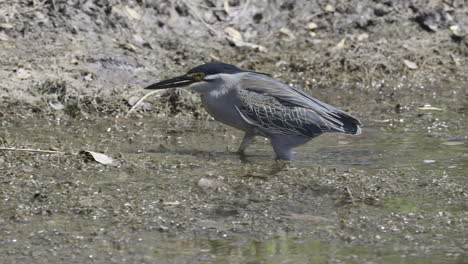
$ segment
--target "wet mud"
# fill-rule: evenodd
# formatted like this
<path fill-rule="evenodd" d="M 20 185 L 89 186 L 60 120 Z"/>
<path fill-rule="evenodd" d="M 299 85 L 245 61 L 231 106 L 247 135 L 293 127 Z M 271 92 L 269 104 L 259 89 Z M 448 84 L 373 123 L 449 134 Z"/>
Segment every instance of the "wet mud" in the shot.
<path fill-rule="evenodd" d="M 467 130 L 468 75 L 467 8 L 462 1 L 269 1 L 86 1 L 7 1 L 0 1 L 0 252 L 2 262 L 22 262 L 199 263 L 463 263 L 466 259 L 467 182 L 468 156 Z M 254 70 L 271 73 L 274 77 L 353 114 L 364 123 L 363 134 L 355 137 L 335 134 L 326 134 L 295 150 L 295 161 L 277 162 L 267 141 L 258 137 L 244 158 L 234 154 L 243 134 L 213 120 L 202 108 L 197 95 L 180 89 L 163 92 L 150 98 L 130 115 L 126 115 L 132 106 L 145 92 L 142 88 L 151 83 L 181 73 L 197 64 L 218 60 Z M 100 159 L 90 155 L 90 151 L 105 154 Z"/>

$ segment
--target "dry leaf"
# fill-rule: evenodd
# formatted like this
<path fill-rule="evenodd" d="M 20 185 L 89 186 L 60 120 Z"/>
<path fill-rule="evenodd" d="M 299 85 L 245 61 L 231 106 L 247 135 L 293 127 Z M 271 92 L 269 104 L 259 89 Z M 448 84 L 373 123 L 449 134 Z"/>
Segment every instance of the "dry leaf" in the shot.
<path fill-rule="evenodd" d="M 90 151 L 81 151 L 84 152 L 86 154 L 92 155 L 90 156 L 97 162 L 104 165 L 113 165 L 114 161 L 112 158 L 104 154 L 96 152 Z"/>
<path fill-rule="evenodd" d="M 224 30 L 224 31 L 229 37 L 235 41 L 238 41 L 243 42 L 243 38 L 241 33 L 239 31 L 232 27 L 226 27 Z"/>
<path fill-rule="evenodd" d="M 405 59 L 404 61 L 403 59 L 403 63 L 410 69 L 413 70 L 418 69 L 418 68 L 417 64 L 411 61 Z"/>

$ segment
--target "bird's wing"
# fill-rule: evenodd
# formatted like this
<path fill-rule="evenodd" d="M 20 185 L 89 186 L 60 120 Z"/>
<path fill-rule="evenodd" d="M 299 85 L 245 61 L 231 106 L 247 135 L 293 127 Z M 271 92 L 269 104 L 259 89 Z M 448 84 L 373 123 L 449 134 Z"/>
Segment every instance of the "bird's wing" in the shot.
<path fill-rule="evenodd" d="M 325 127 L 320 127 L 320 120 L 313 120 L 314 116 L 310 116 L 307 109 L 300 107 L 283 105 L 279 100 L 271 96 L 245 90 L 239 90 L 237 94 L 240 103 L 235 106 L 243 119 L 248 123 L 266 132 L 274 134 L 293 135 L 301 135 L 311 137 L 315 135 L 320 134 Z"/>
<path fill-rule="evenodd" d="M 238 84 L 239 91 L 243 90 L 249 92 L 248 96 L 241 92 L 240 94 L 246 96 L 243 100 L 246 104 L 253 105 L 250 107 L 244 106 L 243 111 L 239 108 L 240 112 L 251 113 L 249 117 L 255 120 L 254 113 L 261 113 L 265 115 L 269 115 L 276 123 L 280 119 L 291 118 L 301 120 L 297 125 L 302 125 L 315 134 L 318 128 L 322 132 L 330 131 L 354 134 L 359 134 L 361 125 L 360 121 L 352 117 L 346 113 L 332 106 L 310 96 L 283 83 L 277 81 L 269 77 L 252 73 L 248 73 L 256 76 L 250 76 L 254 78 L 243 78 Z M 271 104 L 277 113 L 273 113 L 266 110 L 264 112 L 260 111 L 262 103 L 254 103 L 248 98 L 254 98 L 258 101 L 262 95 L 266 98 L 262 100 L 274 100 L 276 104 Z"/>

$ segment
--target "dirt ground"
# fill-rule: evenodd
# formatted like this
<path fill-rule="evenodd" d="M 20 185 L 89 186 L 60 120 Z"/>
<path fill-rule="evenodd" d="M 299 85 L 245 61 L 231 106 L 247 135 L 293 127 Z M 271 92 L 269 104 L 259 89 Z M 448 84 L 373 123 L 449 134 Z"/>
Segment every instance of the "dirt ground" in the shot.
<path fill-rule="evenodd" d="M 468 246 L 466 237 L 468 146 L 467 124 L 468 88 L 468 7 L 463 0 L 265 1 L 233 0 L 126 1 L 74 0 L 0 0 L 0 262 L 44 263 L 48 262 L 177 263 L 466 263 Z M 136 100 L 147 92 L 142 88 L 156 81 L 184 73 L 190 68 L 211 61 L 221 61 L 257 71 L 265 72 L 320 99 L 347 111 L 364 122 L 363 134 L 356 137 L 325 135 L 297 150 L 297 160 L 289 163 L 275 162 L 269 143 L 258 139 L 245 160 L 233 153 L 241 140 L 241 133 L 216 122 L 203 110 L 196 94 L 179 90 L 172 90 L 150 97 L 132 114 L 126 115 Z M 94 158 L 87 151 L 102 152 L 113 159 L 112 165 Z"/>

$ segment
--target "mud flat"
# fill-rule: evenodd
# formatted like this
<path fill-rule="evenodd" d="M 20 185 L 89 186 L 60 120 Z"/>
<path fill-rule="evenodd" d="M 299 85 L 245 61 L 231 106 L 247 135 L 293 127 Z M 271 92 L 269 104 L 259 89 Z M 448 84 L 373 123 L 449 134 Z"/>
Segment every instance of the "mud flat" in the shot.
<path fill-rule="evenodd" d="M 313 1 L 288 1 L 271 3 L 256 1 L 159 1 L 153 4 L 134 1 L 52 1 L 48 2 L 3 0 L 0 5 L 0 254 L 5 262 L 38 262 L 189 263 L 462 263 L 466 258 L 467 183 L 468 155 L 467 135 L 468 69 L 467 7 L 460 1 L 351 1 L 320 3 Z M 361 136 L 324 135 L 297 150 L 295 162 L 275 163 L 269 143 L 258 138 L 244 160 L 234 153 L 242 134 L 215 121 L 201 108 L 196 94 L 175 90 L 148 98 L 140 109 L 126 117 L 133 103 L 146 92 L 141 89 L 147 84 L 185 71 L 196 64 L 218 60 L 265 72 L 359 117 L 365 126 Z M 91 156 L 86 151 L 102 153 L 113 160 L 108 164 Z"/>

